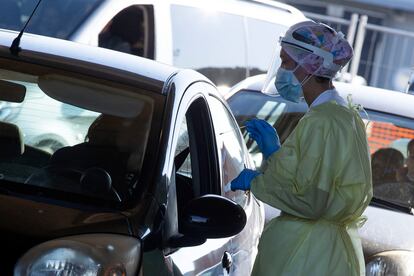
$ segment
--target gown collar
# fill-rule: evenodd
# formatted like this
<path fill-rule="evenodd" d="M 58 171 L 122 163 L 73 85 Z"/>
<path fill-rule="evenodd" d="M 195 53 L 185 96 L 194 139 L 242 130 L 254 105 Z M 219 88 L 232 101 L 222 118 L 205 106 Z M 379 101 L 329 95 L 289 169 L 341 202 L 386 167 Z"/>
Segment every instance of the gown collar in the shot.
<path fill-rule="evenodd" d="M 345 107 L 347 106 L 346 102 L 339 94 L 336 89 L 329 89 L 331 90 L 327 90 L 320 94 L 313 102 L 310 106 L 310 108 L 314 107 L 319 105 L 330 101 L 334 101 L 338 104 Z"/>

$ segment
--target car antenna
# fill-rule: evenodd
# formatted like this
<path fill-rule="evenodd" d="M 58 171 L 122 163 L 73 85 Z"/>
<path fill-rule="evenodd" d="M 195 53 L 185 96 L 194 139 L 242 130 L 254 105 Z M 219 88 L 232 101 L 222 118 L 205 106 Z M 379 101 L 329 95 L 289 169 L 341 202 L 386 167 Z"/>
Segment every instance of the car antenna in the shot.
<path fill-rule="evenodd" d="M 18 35 L 13 41 L 9 49 L 12 55 L 18 56 L 18 54 L 21 50 L 20 46 L 20 40 L 28 24 L 38 7 L 42 0 L 39 0 L 36 6 L 33 10 L 30 16 L 26 22 L 22 29 Z"/>

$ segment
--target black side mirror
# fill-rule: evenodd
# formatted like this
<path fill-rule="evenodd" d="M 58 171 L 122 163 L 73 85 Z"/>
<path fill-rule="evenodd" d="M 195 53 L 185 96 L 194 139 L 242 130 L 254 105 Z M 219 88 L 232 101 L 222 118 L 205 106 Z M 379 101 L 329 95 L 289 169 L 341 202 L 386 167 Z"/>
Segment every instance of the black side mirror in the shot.
<path fill-rule="evenodd" d="M 180 220 L 180 232 L 186 236 L 197 237 L 205 239 L 208 238 L 222 238 L 235 235 L 242 231 L 245 226 L 247 220 L 246 215 L 242 207 L 233 201 L 221 196 L 210 194 L 191 200 L 185 209 L 183 215 Z"/>

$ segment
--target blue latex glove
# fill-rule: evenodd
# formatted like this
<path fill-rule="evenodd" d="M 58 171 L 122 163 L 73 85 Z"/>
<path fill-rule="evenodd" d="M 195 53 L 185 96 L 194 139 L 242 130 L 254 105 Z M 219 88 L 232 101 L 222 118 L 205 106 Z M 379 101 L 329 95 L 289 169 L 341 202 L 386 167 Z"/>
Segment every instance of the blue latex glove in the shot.
<path fill-rule="evenodd" d="M 250 190 L 251 182 L 256 176 L 260 174 L 259 172 L 252 170 L 248 169 L 244 169 L 235 179 L 231 181 L 231 189 L 232 191 L 239 190 Z"/>
<path fill-rule="evenodd" d="M 264 120 L 258 119 L 252 119 L 245 123 L 248 132 L 251 138 L 255 140 L 260 150 L 263 154 L 266 160 L 275 152 L 281 147 L 279 137 L 275 129 L 268 123 Z"/>

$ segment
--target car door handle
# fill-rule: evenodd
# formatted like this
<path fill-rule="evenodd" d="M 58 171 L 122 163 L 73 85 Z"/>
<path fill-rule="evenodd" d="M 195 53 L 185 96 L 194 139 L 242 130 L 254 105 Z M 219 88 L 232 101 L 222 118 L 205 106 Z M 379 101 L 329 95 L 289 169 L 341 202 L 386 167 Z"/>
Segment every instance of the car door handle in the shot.
<path fill-rule="evenodd" d="M 226 268 L 227 273 L 231 272 L 230 271 L 230 269 L 233 263 L 232 257 L 230 253 L 226 251 L 225 251 L 222 258 L 222 266 L 225 270 Z"/>

